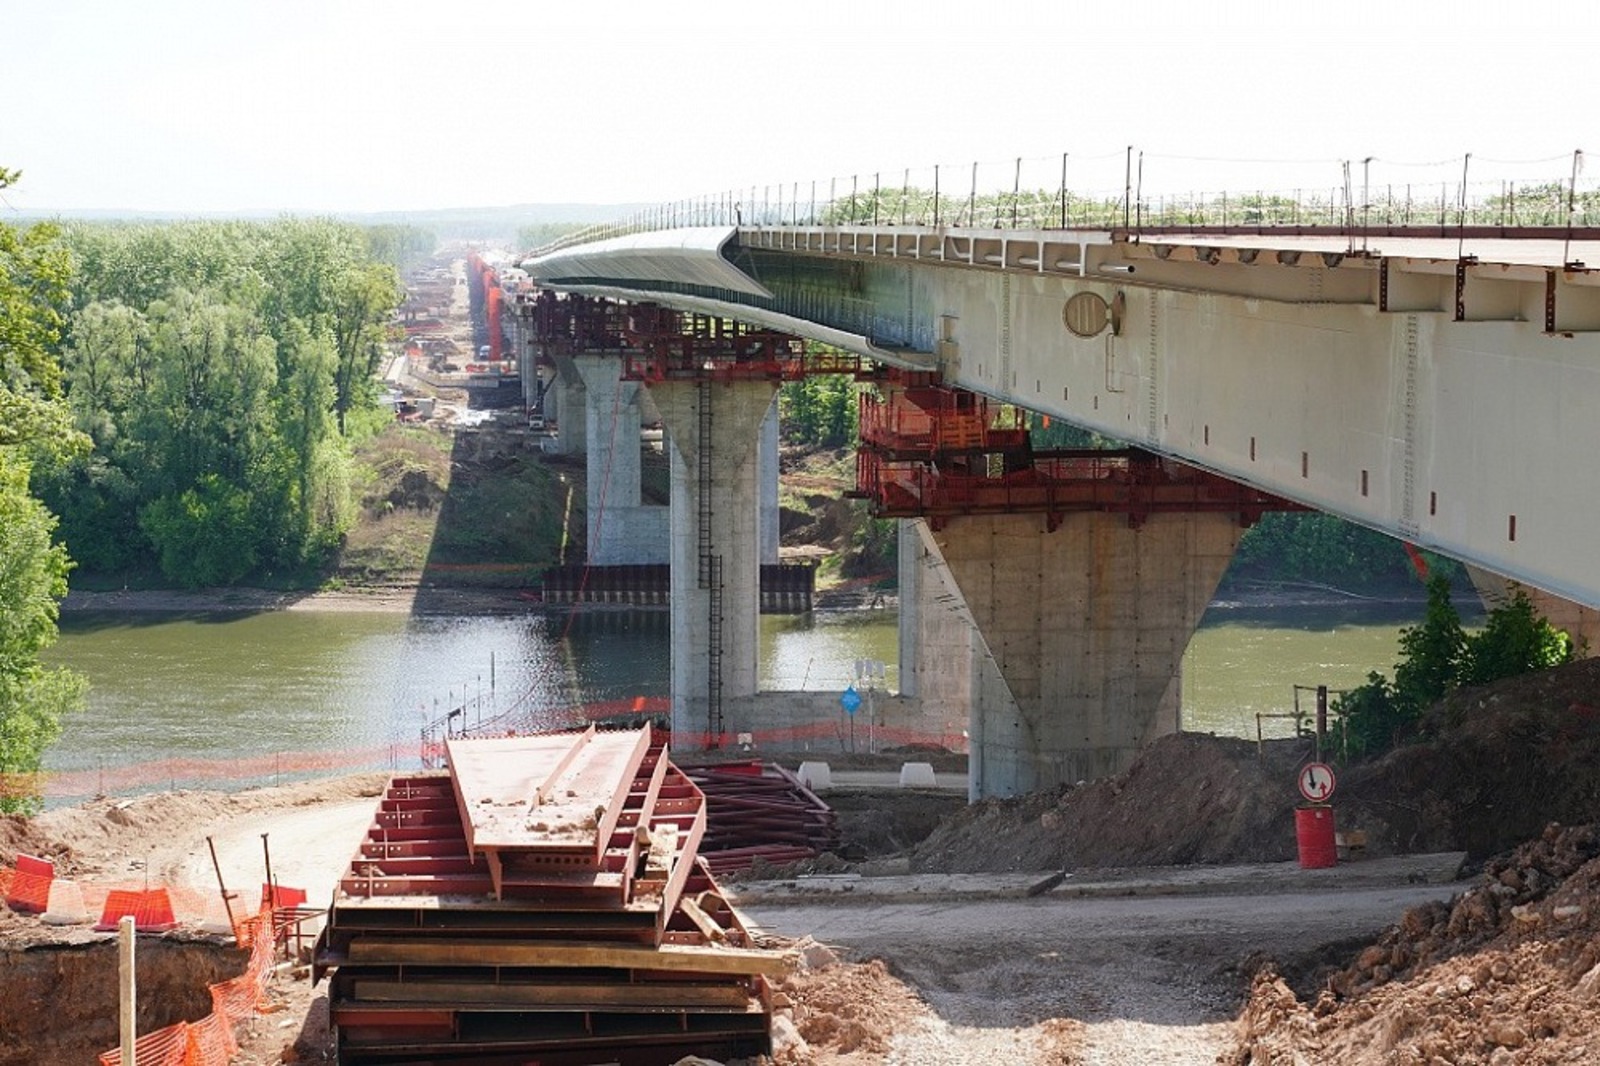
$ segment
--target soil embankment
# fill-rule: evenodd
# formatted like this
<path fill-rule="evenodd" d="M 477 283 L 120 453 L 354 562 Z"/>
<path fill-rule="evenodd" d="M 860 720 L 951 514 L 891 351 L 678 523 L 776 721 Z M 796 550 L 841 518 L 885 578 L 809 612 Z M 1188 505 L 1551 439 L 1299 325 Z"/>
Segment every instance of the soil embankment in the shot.
<path fill-rule="evenodd" d="M 1342 769 L 1334 802 L 1339 828 L 1365 830 L 1371 855 L 1464 850 L 1478 860 L 1536 837 L 1550 821 L 1577 825 L 1600 817 L 1600 659 L 1586 661 L 1453 694 L 1431 711 L 1425 723 L 1433 738 L 1401 748 L 1376 761 Z M 1287 861 L 1295 858 L 1295 770 L 1310 754 L 1309 741 L 1274 741 L 1264 744 L 1200 734 L 1178 734 L 1159 739 L 1125 773 L 1105 780 L 1003 800 L 987 800 L 954 815 L 912 853 L 913 867 L 928 873 Z"/>

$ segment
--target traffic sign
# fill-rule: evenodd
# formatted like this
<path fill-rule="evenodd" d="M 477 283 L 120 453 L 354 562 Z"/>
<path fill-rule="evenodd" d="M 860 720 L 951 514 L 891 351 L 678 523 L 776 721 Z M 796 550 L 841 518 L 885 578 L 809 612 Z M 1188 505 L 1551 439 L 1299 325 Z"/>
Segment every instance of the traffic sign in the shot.
<path fill-rule="evenodd" d="M 1300 792 L 1306 800 L 1316 803 L 1324 802 L 1334 793 L 1336 785 L 1335 775 L 1331 767 L 1319 762 L 1312 762 L 1302 767 L 1299 773 L 1297 783 Z"/>
<path fill-rule="evenodd" d="M 841 695 L 840 702 L 845 711 L 853 716 L 862 705 L 863 699 L 852 684 Z"/>

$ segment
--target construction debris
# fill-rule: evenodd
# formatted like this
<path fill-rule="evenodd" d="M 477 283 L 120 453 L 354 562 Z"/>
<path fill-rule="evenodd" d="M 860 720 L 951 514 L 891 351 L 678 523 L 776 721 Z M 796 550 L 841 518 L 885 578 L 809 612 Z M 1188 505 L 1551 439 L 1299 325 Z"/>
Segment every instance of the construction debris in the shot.
<path fill-rule="evenodd" d="M 668 759 L 663 738 L 644 729 L 449 741 L 450 774 L 393 778 L 357 855 L 341 882 L 316 954 L 315 978 L 331 970 L 330 1005 L 342 1063 L 501 1062 L 584 1062 L 671 1063 L 690 1053 L 726 1059 L 770 1053 L 772 1005 L 768 980 L 793 969 L 793 953 L 756 949 L 698 851 L 707 832 L 707 796 Z"/>

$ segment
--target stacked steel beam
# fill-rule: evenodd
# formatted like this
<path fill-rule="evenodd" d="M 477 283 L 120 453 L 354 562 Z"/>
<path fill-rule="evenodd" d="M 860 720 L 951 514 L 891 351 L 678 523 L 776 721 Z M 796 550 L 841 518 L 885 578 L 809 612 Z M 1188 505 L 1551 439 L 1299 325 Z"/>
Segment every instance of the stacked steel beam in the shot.
<path fill-rule="evenodd" d="M 684 771 L 705 795 L 708 807 L 708 827 L 698 852 L 716 876 L 747 869 L 758 859 L 776 866 L 804 860 L 839 848 L 840 833 L 833 810 L 791 772 L 775 764 L 742 763 L 688 767 Z"/>
<path fill-rule="evenodd" d="M 668 760 L 665 745 L 650 729 L 598 732 L 593 727 L 582 733 L 448 741 L 450 775 L 394 778 L 336 895 L 317 952 L 316 978 L 331 970 L 330 1007 L 342 1062 L 391 1066 L 428 1063 L 666 1064 L 692 1053 L 722 1058 L 764 1054 L 770 1050 L 771 1002 L 765 978 L 786 971 L 793 961 L 783 953 L 756 949 L 698 853 L 707 825 L 706 796 Z"/>

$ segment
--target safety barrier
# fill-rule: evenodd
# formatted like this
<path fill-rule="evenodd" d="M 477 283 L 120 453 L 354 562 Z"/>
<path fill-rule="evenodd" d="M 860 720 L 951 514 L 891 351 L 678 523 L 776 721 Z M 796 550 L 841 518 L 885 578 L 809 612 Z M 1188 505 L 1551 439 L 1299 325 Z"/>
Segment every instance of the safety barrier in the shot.
<path fill-rule="evenodd" d="M 594 721 L 603 724 L 636 724 L 647 719 L 662 727 L 670 716 L 670 700 L 657 696 L 637 696 L 589 703 L 555 710 L 526 699 L 479 723 L 471 723 L 471 709 L 466 704 L 426 726 L 419 741 L 338 750 L 277 753 L 214 759 L 176 758 L 88 769 L 0 775 L 0 802 L 58 805 L 102 797 L 194 788 L 230 791 L 368 770 L 400 771 L 442 765 L 444 739 L 461 735 L 487 736 L 537 732 Z M 853 747 L 847 722 L 835 714 L 811 723 L 750 733 L 753 746 L 777 750 L 801 748 L 808 744 L 840 744 L 839 750 L 865 750 L 868 742 L 865 719 L 856 722 Z M 872 733 L 875 747 L 936 745 L 953 751 L 966 751 L 966 738 L 958 733 L 879 726 Z M 708 738 L 696 737 L 676 742 L 679 749 L 695 745 Z M 740 734 L 730 731 L 724 746 L 731 745 Z M 865 577 L 858 582 L 868 586 L 875 578 Z"/>
<path fill-rule="evenodd" d="M 161 932 L 177 927 L 180 915 L 187 923 L 227 929 L 225 908 L 219 891 L 203 892 L 180 886 L 133 887 L 84 883 L 57 877 L 52 862 L 18 854 L 15 866 L 0 865 L 0 895 L 15 912 L 42 913 L 41 921 L 59 924 L 87 924 L 98 911 L 97 931 L 115 930 L 122 916 L 132 916 L 139 932 Z M 286 937 L 296 908 L 305 901 L 303 890 L 278 886 L 275 901 L 265 892 L 261 911 L 230 923 L 238 946 L 251 952 L 243 973 L 233 978 L 209 985 L 213 1012 L 198 1021 L 180 1022 L 137 1038 L 135 1051 L 139 1066 L 225 1066 L 239 1050 L 233 1029 L 253 1016 L 262 1002 L 277 943 Z M 99 1055 L 104 1066 L 120 1066 L 120 1048 Z"/>
<path fill-rule="evenodd" d="M 362 770 L 394 770 L 416 767 L 417 752 L 414 744 L 397 744 L 326 751 L 284 752 L 213 759 L 177 758 L 75 770 L 42 771 L 28 774 L 0 774 L 0 801 L 52 803 L 181 788 L 241 788 L 284 783 L 288 781 Z"/>
<path fill-rule="evenodd" d="M 261 913 L 240 922 L 238 939 L 241 947 L 249 947 L 251 955 L 243 973 L 226 981 L 211 984 L 212 1012 L 198 1021 L 178 1023 L 139 1037 L 135 1043 L 135 1057 L 140 1066 L 225 1066 L 240 1049 L 234 1032 L 236 1026 L 254 1016 L 263 999 L 274 956 L 273 911 L 265 908 Z M 122 1054 L 120 1047 L 98 1055 L 101 1066 L 121 1066 Z"/>

